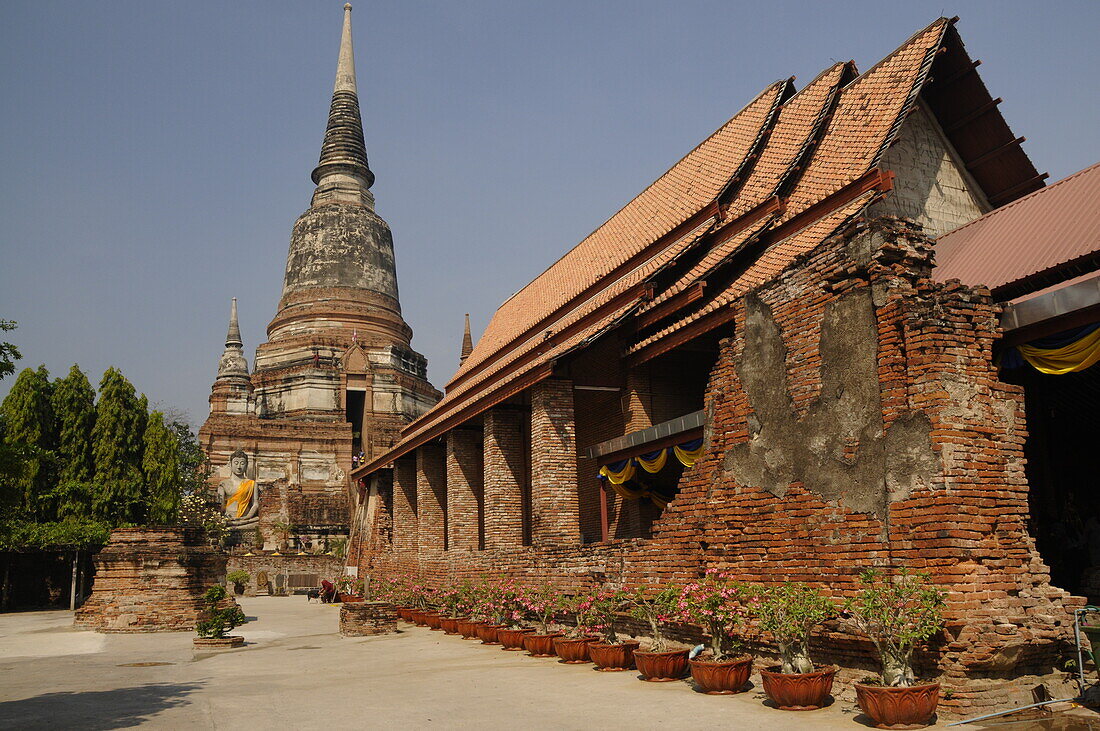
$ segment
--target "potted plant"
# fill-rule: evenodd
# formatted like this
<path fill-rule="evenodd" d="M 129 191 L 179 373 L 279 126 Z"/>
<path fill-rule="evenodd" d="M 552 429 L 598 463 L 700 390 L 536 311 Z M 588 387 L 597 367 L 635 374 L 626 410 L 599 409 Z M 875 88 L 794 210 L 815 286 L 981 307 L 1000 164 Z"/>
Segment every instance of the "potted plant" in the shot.
<path fill-rule="evenodd" d="M 497 636 L 498 631 L 502 625 L 498 618 L 500 613 L 498 599 L 501 584 L 484 582 L 476 587 L 474 594 L 476 600 L 471 611 L 471 617 L 482 622 L 477 627 L 477 633 L 483 645 L 500 646 Z"/>
<path fill-rule="evenodd" d="M 944 594 L 929 585 L 929 574 L 922 572 L 911 572 L 903 567 L 890 576 L 876 569 L 868 569 L 861 573 L 861 589 L 844 604 L 845 618 L 859 631 L 869 638 L 877 650 L 882 668 L 880 677 L 855 683 L 858 705 L 879 728 L 915 728 L 932 723 L 939 699 L 940 683 L 916 683 L 911 660 L 915 647 L 937 633 L 943 625 Z"/>
<path fill-rule="evenodd" d="M 635 668 L 634 652 L 640 643 L 634 640 L 621 640 L 618 636 L 615 624 L 622 610 L 628 606 L 626 593 L 622 590 L 603 589 L 592 596 L 590 605 L 587 610 L 590 626 L 599 633 L 601 639 L 589 643 L 589 657 L 599 671 L 622 671 Z"/>
<path fill-rule="evenodd" d="M 456 587 L 448 585 L 440 588 L 437 594 L 437 598 L 442 608 L 441 614 L 440 625 L 443 632 L 448 635 L 458 635 L 457 622 L 461 619 L 458 608 L 460 601 L 459 591 Z"/>
<path fill-rule="evenodd" d="M 226 578 L 227 585 L 232 584 L 236 595 L 242 595 L 245 591 L 246 584 L 251 580 L 251 576 L 249 572 L 239 569 L 227 573 Z"/>
<path fill-rule="evenodd" d="M 644 680 L 652 682 L 667 682 L 681 679 L 688 671 L 688 650 L 670 648 L 668 639 L 664 632 L 664 625 L 675 618 L 679 613 L 680 589 L 670 584 L 656 588 L 646 587 L 635 587 L 629 598 L 630 612 L 633 617 L 646 622 L 650 626 L 651 646 L 647 651 L 637 650 L 633 652 L 636 667 Z"/>
<path fill-rule="evenodd" d="M 741 623 L 750 613 L 758 598 L 750 588 L 731 581 L 729 576 L 714 569 L 708 569 L 702 580 L 688 584 L 682 589 L 678 608 L 682 619 L 700 625 L 709 639 L 709 656 L 700 655 L 690 660 L 692 678 L 701 691 L 708 694 L 728 694 L 740 692 L 745 688 L 752 670 L 752 657 L 743 652 L 738 630 Z"/>
<path fill-rule="evenodd" d="M 564 635 L 553 639 L 555 651 L 563 664 L 580 664 L 590 662 L 588 647 L 589 643 L 600 639 L 589 623 L 590 615 L 593 599 L 591 595 L 582 593 L 567 597 L 562 601 L 561 610 L 562 614 L 570 619 L 570 623 Z"/>
<path fill-rule="evenodd" d="M 337 582 L 337 600 L 344 603 L 363 602 L 363 582 L 350 576 L 342 576 Z"/>
<path fill-rule="evenodd" d="M 498 595 L 499 609 L 499 620 L 503 626 L 497 629 L 497 638 L 504 651 L 520 651 L 524 649 L 523 637 L 533 631 L 523 625 L 525 613 L 521 603 L 520 591 L 510 579 L 502 584 Z"/>
<path fill-rule="evenodd" d="M 207 590 L 203 598 L 206 609 L 206 619 L 197 622 L 196 627 L 197 636 L 193 641 L 194 647 L 202 649 L 218 649 L 238 647 L 244 645 L 244 638 L 240 636 L 229 636 L 228 632 L 247 621 L 241 609 L 232 599 L 226 607 L 228 595 L 224 587 L 217 585 Z"/>
<path fill-rule="evenodd" d="M 272 523 L 272 529 L 279 538 L 275 554 L 278 555 L 282 551 L 287 551 L 289 548 L 289 539 L 293 529 L 293 526 L 285 516 L 281 516 Z"/>
<path fill-rule="evenodd" d="M 472 640 L 480 639 L 478 633 L 478 628 L 484 621 L 474 615 L 474 610 L 478 602 L 478 588 L 467 580 L 457 588 L 458 600 L 456 612 L 464 618 L 456 621 L 456 628 L 463 639 Z"/>
<path fill-rule="evenodd" d="M 524 635 L 523 644 L 531 657 L 551 657 L 555 655 L 553 644 L 554 638 L 560 637 L 563 633 L 553 631 L 551 626 L 561 609 L 561 591 L 550 584 L 544 584 L 540 586 L 525 588 L 520 594 L 520 602 L 535 625 L 535 632 Z"/>
<path fill-rule="evenodd" d="M 788 583 L 766 589 L 758 608 L 761 628 L 772 634 L 778 646 L 782 664 L 761 670 L 761 677 L 765 693 L 782 710 L 814 710 L 825 705 L 830 695 L 836 670 L 836 666 L 815 666 L 809 656 L 808 643 L 810 634 L 817 625 L 836 614 L 835 605 L 815 589 L 801 583 Z"/>

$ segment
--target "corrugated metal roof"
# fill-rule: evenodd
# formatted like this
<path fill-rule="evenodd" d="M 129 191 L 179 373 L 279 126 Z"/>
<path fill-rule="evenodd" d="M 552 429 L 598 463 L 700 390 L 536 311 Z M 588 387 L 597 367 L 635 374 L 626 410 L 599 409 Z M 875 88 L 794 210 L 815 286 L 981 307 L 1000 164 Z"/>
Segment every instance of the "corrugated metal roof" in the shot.
<path fill-rule="evenodd" d="M 1057 280 L 1038 277 L 1100 252 L 1100 162 L 1090 167 L 992 212 L 939 238 L 936 244 L 937 266 L 932 275 L 936 281 L 959 280 L 968 285 L 983 285 L 989 287 L 999 299 L 1008 299 L 1048 286 Z M 1080 271 L 1066 270 L 1062 280 L 1078 275 Z"/>

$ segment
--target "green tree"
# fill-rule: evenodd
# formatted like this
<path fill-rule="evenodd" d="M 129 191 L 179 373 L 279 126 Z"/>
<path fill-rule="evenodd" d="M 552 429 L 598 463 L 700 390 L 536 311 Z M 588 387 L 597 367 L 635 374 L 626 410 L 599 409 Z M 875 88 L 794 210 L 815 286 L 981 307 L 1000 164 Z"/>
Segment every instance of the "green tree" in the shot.
<path fill-rule="evenodd" d="M 53 469 L 56 434 L 54 415 L 50 397 L 51 389 L 48 372 L 43 365 L 36 370 L 28 368 L 21 372 L 0 407 L 3 417 L 5 446 L 16 455 L 22 466 L 5 486 L 7 494 L 1 502 L 14 507 L 25 516 L 48 520 L 53 517 L 49 497 L 54 481 Z"/>
<path fill-rule="evenodd" d="M 116 523 L 126 522 L 139 523 L 143 521 L 142 462 L 145 414 L 133 386 L 117 369 L 112 367 L 106 371 L 101 381 L 94 428 L 92 434 L 92 447 L 95 470 L 95 493 L 93 497 L 93 509 L 97 517 Z"/>
<path fill-rule="evenodd" d="M 0 342 L 0 379 L 5 377 L 14 373 L 15 367 L 14 362 L 21 358 L 21 354 L 16 346 L 7 342 Z M 17 325 L 14 321 L 0 320 L 0 332 L 7 332 L 16 329 Z"/>
<path fill-rule="evenodd" d="M 157 410 L 148 415 L 144 438 L 143 471 L 145 476 L 147 515 L 148 522 L 152 524 L 169 524 L 176 520 L 180 497 L 180 446 L 176 435 L 164 422 L 163 415 Z"/>
<path fill-rule="evenodd" d="M 55 381 L 52 403 L 58 426 L 59 481 L 89 482 L 94 476 L 94 464 L 92 454 L 92 433 L 95 422 L 95 392 L 85 374 L 74 364 L 66 377 Z"/>

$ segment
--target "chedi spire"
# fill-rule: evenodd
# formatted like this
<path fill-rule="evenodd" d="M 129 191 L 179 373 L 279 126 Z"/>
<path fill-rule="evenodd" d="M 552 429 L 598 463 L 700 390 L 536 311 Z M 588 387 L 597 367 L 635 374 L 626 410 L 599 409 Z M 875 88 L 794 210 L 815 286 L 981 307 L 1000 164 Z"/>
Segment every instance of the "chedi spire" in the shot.
<path fill-rule="evenodd" d="M 248 365 L 243 350 L 243 343 L 240 332 L 237 311 L 237 298 L 232 298 L 230 318 L 225 347 L 219 363 L 217 381 L 228 380 L 249 379 Z"/>
<path fill-rule="evenodd" d="M 333 96 L 319 161 L 311 176 L 317 187 L 314 197 L 314 204 L 331 200 L 362 203 L 373 209 L 373 197 L 369 190 L 374 181 L 374 176 L 368 165 L 357 91 L 351 23 L 351 4 L 345 4 L 342 32 Z"/>
<path fill-rule="evenodd" d="M 470 317 L 468 313 L 465 316 L 465 326 L 460 355 L 460 365 L 462 365 L 470 354 L 473 348 L 470 324 Z"/>

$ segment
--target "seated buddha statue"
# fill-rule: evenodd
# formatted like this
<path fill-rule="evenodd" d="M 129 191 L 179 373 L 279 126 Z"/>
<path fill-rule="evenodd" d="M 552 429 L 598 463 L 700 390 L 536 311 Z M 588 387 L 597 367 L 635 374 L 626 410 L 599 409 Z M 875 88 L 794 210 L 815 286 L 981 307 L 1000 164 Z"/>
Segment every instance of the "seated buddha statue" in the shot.
<path fill-rule="evenodd" d="M 238 527 L 256 522 L 259 504 L 259 491 L 254 479 L 247 479 L 248 458 L 243 450 L 238 449 L 231 456 L 229 462 L 231 475 L 218 485 L 218 497 L 231 526 Z"/>

